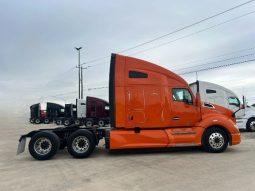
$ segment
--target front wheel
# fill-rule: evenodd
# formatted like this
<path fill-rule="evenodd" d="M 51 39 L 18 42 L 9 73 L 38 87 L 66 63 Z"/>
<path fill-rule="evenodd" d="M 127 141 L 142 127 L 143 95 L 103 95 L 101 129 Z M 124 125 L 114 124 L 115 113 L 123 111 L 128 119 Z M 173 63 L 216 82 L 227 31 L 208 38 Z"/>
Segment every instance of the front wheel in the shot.
<path fill-rule="evenodd" d="M 78 158 L 83 158 L 87 157 L 94 151 L 95 145 L 95 138 L 93 134 L 90 131 L 86 130 L 78 130 L 71 134 L 67 142 L 67 149 L 68 151 L 73 157 Z"/>
<path fill-rule="evenodd" d="M 30 153 L 33 157 L 34 158 L 38 160 L 47 160 L 53 157 L 57 152 L 60 146 L 60 141 L 57 135 L 54 133 L 50 131 L 43 131 L 37 133 L 33 136 L 32 137 L 29 143 L 29 151 Z"/>
<path fill-rule="evenodd" d="M 246 126 L 246 130 L 251 132 L 255 132 L 255 118 L 250 118 L 247 122 Z"/>
<path fill-rule="evenodd" d="M 31 118 L 30 120 L 30 124 L 31 122 L 33 125 L 34 121 L 34 118 Z"/>
<path fill-rule="evenodd" d="M 204 134 L 202 142 L 203 143 L 203 147 L 205 150 L 205 151 L 213 153 L 219 153 L 225 151 L 228 145 L 228 138 L 227 133 L 222 129 L 217 127 L 213 127 L 209 129 L 204 133 Z"/>

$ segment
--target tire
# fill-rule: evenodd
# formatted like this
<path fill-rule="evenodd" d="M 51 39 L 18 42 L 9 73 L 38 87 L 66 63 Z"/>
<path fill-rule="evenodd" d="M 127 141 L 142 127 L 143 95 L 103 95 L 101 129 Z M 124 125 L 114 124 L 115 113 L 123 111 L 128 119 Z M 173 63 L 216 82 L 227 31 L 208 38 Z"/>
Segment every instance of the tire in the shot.
<path fill-rule="evenodd" d="M 31 123 L 33 124 L 35 122 L 33 117 L 32 119 L 31 117 L 30 122 Z"/>
<path fill-rule="evenodd" d="M 255 132 L 255 118 L 251 118 L 247 121 L 246 126 L 246 130 L 250 132 Z"/>
<path fill-rule="evenodd" d="M 88 120 L 85 122 L 85 126 L 88 127 L 92 127 L 93 125 L 93 121 L 92 120 Z"/>
<path fill-rule="evenodd" d="M 95 147 L 95 138 L 93 134 L 90 131 L 86 130 L 78 130 L 73 133 L 72 133 L 68 139 L 67 144 L 67 149 L 70 154 L 75 158 L 85 158 L 87 157 L 94 151 Z"/>
<path fill-rule="evenodd" d="M 97 121 L 99 122 L 97 123 L 99 127 L 104 127 L 105 125 L 105 124 L 104 120 L 101 119 Z"/>
<path fill-rule="evenodd" d="M 71 125 L 71 123 L 70 119 L 64 119 L 63 124 L 65 125 L 63 126 L 67 126 Z"/>
<path fill-rule="evenodd" d="M 50 131 L 43 131 L 36 133 L 31 139 L 29 143 L 29 151 L 33 158 L 37 159 L 38 160 L 47 160 L 53 157 L 57 152 L 60 146 L 60 141 L 57 135 L 54 133 Z"/>
<path fill-rule="evenodd" d="M 211 128 L 210 128 L 204 133 L 202 142 L 204 150 L 211 153 L 220 153 L 226 150 L 227 147 L 229 142 L 227 133 L 222 129 L 218 127 L 213 127 Z"/>
<path fill-rule="evenodd" d="M 47 118 L 44 119 L 44 124 L 49 124 L 50 120 Z"/>
<path fill-rule="evenodd" d="M 56 123 L 57 125 L 61 125 L 62 124 L 62 120 L 58 119 L 57 118 Z"/>
<path fill-rule="evenodd" d="M 74 124 L 76 125 L 80 125 L 81 123 L 79 119 L 75 119 Z"/>
<path fill-rule="evenodd" d="M 38 118 L 35 119 L 35 124 L 40 124 L 41 122 L 42 121 Z"/>

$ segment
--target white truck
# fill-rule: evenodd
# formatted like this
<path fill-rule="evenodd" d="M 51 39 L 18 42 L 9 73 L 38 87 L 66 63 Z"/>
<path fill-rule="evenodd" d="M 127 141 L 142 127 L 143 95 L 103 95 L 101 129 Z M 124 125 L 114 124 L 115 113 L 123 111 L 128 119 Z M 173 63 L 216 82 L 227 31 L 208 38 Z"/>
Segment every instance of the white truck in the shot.
<path fill-rule="evenodd" d="M 213 104 L 219 105 L 230 109 L 235 112 L 236 119 L 237 125 L 239 129 L 245 129 L 245 130 L 254 132 L 255 130 L 255 108 L 253 107 L 247 107 L 245 102 L 243 99 L 243 105 L 244 109 L 239 110 L 241 103 L 236 94 L 232 91 L 222 86 L 213 83 L 202 81 L 198 81 L 198 83 L 197 82 L 189 84 L 193 92 L 197 92 L 197 84 L 200 84 L 199 85 L 199 90 L 201 97 L 201 99 L 204 105 L 209 107 L 213 107 Z"/>

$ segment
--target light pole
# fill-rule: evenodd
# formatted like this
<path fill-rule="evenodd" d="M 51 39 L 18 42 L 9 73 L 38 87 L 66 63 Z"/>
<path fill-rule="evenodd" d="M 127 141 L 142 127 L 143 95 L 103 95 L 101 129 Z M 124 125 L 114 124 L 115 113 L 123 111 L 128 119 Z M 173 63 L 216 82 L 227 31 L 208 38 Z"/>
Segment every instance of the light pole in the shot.
<path fill-rule="evenodd" d="M 75 47 L 75 48 L 78 52 L 78 80 L 79 84 L 78 82 L 79 86 L 78 88 L 79 90 L 79 95 L 78 97 L 80 100 L 81 96 L 80 98 L 81 94 L 81 73 L 80 58 L 80 49 L 81 51 L 82 47 Z"/>

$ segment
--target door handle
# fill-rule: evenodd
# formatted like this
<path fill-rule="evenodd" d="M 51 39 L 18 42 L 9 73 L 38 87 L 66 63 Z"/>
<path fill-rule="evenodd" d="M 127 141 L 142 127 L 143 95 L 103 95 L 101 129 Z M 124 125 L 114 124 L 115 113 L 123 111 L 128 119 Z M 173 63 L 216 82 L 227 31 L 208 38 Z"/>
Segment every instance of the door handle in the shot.
<path fill-rule="evenodd" d="M 174 117 L 171 119 L 176 120 L 180 120 L 180 117 Z"/>

